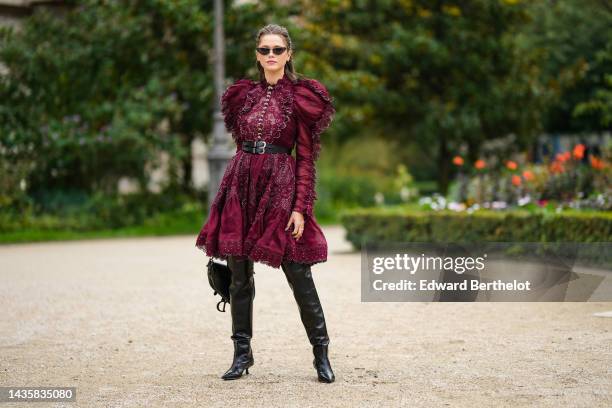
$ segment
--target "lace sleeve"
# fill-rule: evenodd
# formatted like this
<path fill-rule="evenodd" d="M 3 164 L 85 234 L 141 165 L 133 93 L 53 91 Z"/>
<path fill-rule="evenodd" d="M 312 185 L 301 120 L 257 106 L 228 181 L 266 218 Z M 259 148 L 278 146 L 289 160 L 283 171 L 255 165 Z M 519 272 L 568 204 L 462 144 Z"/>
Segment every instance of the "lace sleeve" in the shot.
<path fill-rule="evenodd" d="M 301 79 L 295 88 L 294 99 L 296 107 L 297 120 L 296 169 L 296 192 L 293 210 L 301 213 L 312 218 L 314 203 L 317 197 L 315 188 L 316 180 L 316 170 L 314 162 L 318 159 L 321 148 L 320 135 L 331 125 L 335 112 L 333 101 L 325 87 L 318 81 L 311 79 Z"/>

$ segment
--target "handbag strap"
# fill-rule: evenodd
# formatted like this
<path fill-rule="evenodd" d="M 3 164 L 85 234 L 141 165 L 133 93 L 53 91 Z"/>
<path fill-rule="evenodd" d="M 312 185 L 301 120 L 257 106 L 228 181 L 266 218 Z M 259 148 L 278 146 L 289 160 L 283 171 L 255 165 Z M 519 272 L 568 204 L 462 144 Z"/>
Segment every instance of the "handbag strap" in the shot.
<path fill-rule="evenodd" d="M 220 312 L 225 312 L 225 308 L 227 303 L 226 301 L 222 299 L 222 300 L 217 303 L 217 310 Z M 223 304 L 223 308 L 222 311 L 219 307 L 222 302 Z"/>

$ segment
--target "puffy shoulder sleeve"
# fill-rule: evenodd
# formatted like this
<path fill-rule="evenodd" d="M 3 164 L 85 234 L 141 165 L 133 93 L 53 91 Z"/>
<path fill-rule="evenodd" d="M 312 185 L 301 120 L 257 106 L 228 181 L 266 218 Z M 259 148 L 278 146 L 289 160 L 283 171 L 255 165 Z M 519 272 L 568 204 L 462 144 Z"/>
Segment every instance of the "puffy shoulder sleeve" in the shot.
<path fill-rule="evenodd" d="M 221 98 L 221 110 L 224 117 L 224 121 L 227 131 L 233 133 L 235 129 L 237 116 L 245 101 L 246 95 L 253 85 L 253 81 L 244 78 L 236 81 L 226 89 Z"/>
<path fill-rule="evenodd" d="M 315 79 L 300 79 L 295 86 L 294 97 L 294 102 L 298 120 L 304 124 L 310 134 L 312 141 L 312 153 L 314 161 L 318 159 L 321 147 L 320 136 L 330 125 L 333 120 L 335 113 L 335 108 L 333 104 L 333 99 L 324 85 Z"/>
<path fill-rule="evenodd" d="M 315 187 L 316 179 L 316 170 L 314 162 L 318 159 L 321 147 L 320 134 L 331 125 L 335 111 L 331 98 L 325 87 L 317 81 L 312 79 L 301 79 L 294 87 L 294 101 L 297 120 L 296 161 L 296 192 L 292 210 L 302 213 L 306 217 L 312 217 L 314 205 L 317 196 Z"/>

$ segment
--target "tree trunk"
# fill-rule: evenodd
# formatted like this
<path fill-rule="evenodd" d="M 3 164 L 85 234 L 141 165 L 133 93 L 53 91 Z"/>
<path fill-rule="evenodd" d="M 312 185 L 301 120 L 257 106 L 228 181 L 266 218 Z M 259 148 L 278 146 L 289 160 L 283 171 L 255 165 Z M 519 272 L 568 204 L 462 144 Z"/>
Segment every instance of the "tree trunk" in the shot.
<path fill-rule="evenodd" d="M 439 138 L 438 161 L 438 185 L 440 193 L 445 196 L 448 191 L 449 182 L 450 164 L 449 166 L 450 160 L 448 148 L 448 143 L 445 135 L 441 134 Z"/>
<path fill-rule="evenodd" d="M 187 193 L 190 193 L 193 189 L 193 174 L 192 149 L 192 145 L 193 137 L 189 136 L 186 141 L 187 155 L 182 160 L 183 173 L 182 186 L 183 190 Z"/>

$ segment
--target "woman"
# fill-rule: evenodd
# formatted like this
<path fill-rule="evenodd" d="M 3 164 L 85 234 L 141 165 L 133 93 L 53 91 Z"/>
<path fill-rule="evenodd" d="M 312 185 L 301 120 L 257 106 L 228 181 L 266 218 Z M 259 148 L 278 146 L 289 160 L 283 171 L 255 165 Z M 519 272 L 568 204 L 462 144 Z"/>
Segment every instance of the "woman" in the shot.
<path fill-rule="evenodd" d="M 232 274 L 230 293 L 234 355 L 232 365 L 222 377 L 227 380 L 238 378 L 254 364 L 251 346 L 253 301 L 255 294 L 253 262 L 260 262 L 283 270 L 292 290 L 314 354 L 313 364 L 320 382 L 333 382 L 335 378 L 328 357 L 329 340 L 324 315 L 311 273 L 311 265 L 327 261 L 327 241 L 313 214 L 315 195 L 315 160 L 319 157 L 321 133 L 330 125 L 335 113 L 333 101 L 325 87 L 315 80 L 297 76 L 292 65 L 293 49 L 291 40 L 286 28 L 272 24 L 261 29 L 256 38 L 256 57 L 260 80 L 239 79 L 223 93 L 221 103 L 225 125 L 236 143 L 236 153 L 228 164 L 207 220 L 199 234 L 196 245 L 209 256 L 226 260 Z M 295 145 L 296 158 L 290 154 Z"/>

